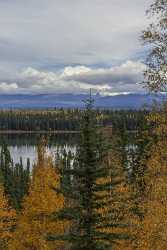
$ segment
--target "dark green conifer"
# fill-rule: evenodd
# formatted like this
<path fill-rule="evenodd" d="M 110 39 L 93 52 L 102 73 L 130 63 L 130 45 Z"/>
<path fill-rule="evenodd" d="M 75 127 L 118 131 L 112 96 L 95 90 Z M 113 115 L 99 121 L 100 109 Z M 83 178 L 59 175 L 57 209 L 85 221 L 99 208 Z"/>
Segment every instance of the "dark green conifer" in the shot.
<path fill-rule="evenodd" d="M 48 240 L 67 240 L 70 244 L 72 250 L 102 250 L 111 249 L 116 242 L 122 239 L 128 238 L 128 236 L 125 232 L 117 230 L 114 232 L 113 228 L 123 228 L 128 225 L 123 224 L 122 213 L 118 220 L 117 216 L 119 208 L 124 209 L 119 204 L 117 208 L 110 207 L 110 202 L 114 200 L 114 204 L 119 203 L 120 197 L 115 201 L 116 197 L 116 192 L 112 198 L 114 188 L 122 182 L 121 177 L 114 180 L 118 173 L 118 171 L 110 171 L 107 160 L 108 158 L 108 147 L 104 142 L 101 130 L 97 125 L 95 113 L 93 106 L 93 101 L 91 98 L 86 101 L 86 108 L 83 113 L 81 128 L 80 141 L 73 167 L 64 170 L 64 174 L 68 177 L 70 176 L 71 180 L 71 185 L 63 185 L 63 193 L 66 199 L 70 200 L 67 207 L 55 216 L 57 216 L 71 221 L 71 231 L 62 236 L 49 236 Z"/>
<path fill-rule="evenodd" d="M 8 197 L 9 199 L 10 205 L 16 209 L 20 209 L 21 207 L 22 200 L 25 194 L 27 194 L 28 190 L 29 181 L 30 175 L 29 163 L 27 164 L 27 168 L 24 169 L 23 165 L 22 158 L 20 158 L 20 162 L 14 165 L 11 157 L 10 152 L 6 143 L 3 143 L 1 148 L 0 157 L 0 173 L 2 177 L 5 193 Z"/>

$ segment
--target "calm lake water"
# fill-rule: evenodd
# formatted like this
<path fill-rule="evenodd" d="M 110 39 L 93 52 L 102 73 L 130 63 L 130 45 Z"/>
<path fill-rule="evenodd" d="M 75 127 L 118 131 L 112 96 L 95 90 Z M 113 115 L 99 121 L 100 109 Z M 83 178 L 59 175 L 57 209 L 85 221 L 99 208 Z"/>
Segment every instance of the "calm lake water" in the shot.
<path fill-rule="evenodd" d="M 0 134 L 0 145 L 4 142 L 6 142 L 10 151 L 12 159 L 15 164 L 20 162 L 20 157 L 22 158 L 23 164 L 25 167 L 27 164 L 27 159 L 28 157 L 30 161 L 30 165 L 31 167 L 36 160 L 37 156 L 37 146 L 39 143 L 41 138 L 43 137 L 47 138 L 48 144 L 47 150 L 49 154 L 51 154 L 56 160 L 56 156 L 57 152 L 61 152 L 64 148 L 68 151 L 75 153 L 77 144 L 79 139 L 79 134 L 70 133 L 60 134 L 41 134 L 37 133 L 39 134 Z M 131 161 L 132 161 L 130 152 L 132 148 L 134 151 L 136 147 L 133 143 L 129 143 L 126 147 L 128 164 L 127 167 L 128 170 L 131 171 Z"/>
<path fill-rule="evenodd" d="M 47 138 L 48 144 L 47 151 L 54 157 L 59 150 L 59 152 L 64 149 L 65 147 L 67 151 L 71 150 L 74 154 L 76 152 L 75 151 L 79 136 L 78 134 L 73 134 L 68 133 L 64 134 L 33 134 L 0 134 L 0 144 L 4 142 L 4 141 L 7 143 L 14 163 L 18 163 L 20 161 L 20 157 L 22 157 L 23 162 L 24 166 L 26 166 L 27 160 L 28 157 L 30 160 L 30 165 L 32 166 L 35 161 L 37 157 L 37 146 L 40 141 L 41 138 L 43 137 Z"/>

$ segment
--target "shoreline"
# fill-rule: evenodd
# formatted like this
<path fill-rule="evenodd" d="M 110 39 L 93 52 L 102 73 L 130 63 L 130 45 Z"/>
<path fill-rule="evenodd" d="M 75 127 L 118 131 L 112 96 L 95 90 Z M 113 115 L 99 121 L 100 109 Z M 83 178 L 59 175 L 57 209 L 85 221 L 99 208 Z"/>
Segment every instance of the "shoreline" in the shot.
<path fill-rule="evenodd" d="M 0 134 L 77 134 L 80 132 L 78 131 L 71 131 L 63 130 L 49 131 L 45 130 L 35 131 L 19 130 L 0 130 Z"/>

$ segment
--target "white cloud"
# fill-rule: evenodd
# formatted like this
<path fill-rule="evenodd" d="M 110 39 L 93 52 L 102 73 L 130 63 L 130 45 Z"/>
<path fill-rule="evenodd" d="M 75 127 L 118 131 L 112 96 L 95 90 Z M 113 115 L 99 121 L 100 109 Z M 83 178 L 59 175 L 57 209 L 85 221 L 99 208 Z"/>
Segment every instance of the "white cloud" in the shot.
<path fill-rule="evenodd" d="M 30 67 L 26 69 L 20 74 L 20 87 L 24 87 L 25 91 L 36 92 L 50 92 L 67 93 L 65 92 L 76 93 L 83 93 L 83 92 L 87 93 L 87 91 L 91 88 L 97 91 L 106 90 L 106 91 L 110 89 L 110 86 L 106 84 L 100 84 L 96 85 L 87 83 L 86 82 L 76 81 L 72 79 L 70 81 L 65 80 L 64 77 L 66 75 L 79 75 L 79 66 L 73 69 L 71 68 L 73 67 L 68 67 L 64 69 L 63 73 L 45 72 L 39 71 Z M 84 72 L 83 71 L 84 66 L 80 67 L 81 71 L 80 72 Z M 77 68 L 77 72 L 76 74 L 76 70 Z"/>
<path fill-rule="evenodd" d="M 90 68 L 83 66 L 77 66 L 73 67 L 69 66 L 68 67 L 64 67 L 66 68 L 64 69 L 62 74 L 61 77 L 68 77 L 72 76 L 70 77 L 77 75 L 75 76 L 82 74 L 90 72 L 91 70 Z"/>
<path fill-rule="evenodd" d="M 100 84 L 104 83 L 111 84 L 124 82 L 122 83 L 127 84 L 133 83 L 132 84 L 142 81 L 142 73 L 145 69 L 145 65 L 143 63 L 139 62 L 128 61 L 123 64 L 122 65 L 109 68 L 103 68 L 93 69 L 87 68 L 87 71 L 83 72 L 82 70 L 76 74 L 75 71 L 75 66 L 69 75 L 64 75 L 64 79 L 69 80 L 74 80 L 88 83 L 93 84 Z"/>
<path fill-rule="evenodd" d="M 54 82 L 59 79 L 57 79 L 57 75 L 55 73 L 51 72 L 45 72 L 39 71 L 33 68 L 29 67 L 28 68 L 24 70 L 21 74 L 21 76 L 23 80 L 23 81 L 27 79 L 29 82 L 33 84 L 33 80 L 34 81 L 37 83 L 45 85 L 52 83 L 54 83 Z"/>
<path fill-rule="evenodd" d="M 21 93 L 84 93 L 88 93 L 90 88 L 95 92 L 99 92 L 105 95 L 115 95 L 121 93 L 143 92 L 143 89 L 140 83 L 143 78 L 143 72 L 146 68 L 144 64 L 138 61 L 128 61 L 118 66 L 107 68 L 95 68 L 89 67 L 82 65 L 72 67 L 70 66 L 63 69 L 59 71 L 41 71 L 31 67 L 25 68 L 20 74 L 19 72 L 16 79 L 17 84 L 6 84 L 2 83 L 3 88 L 7 91 L 9 87 L 14 89 Z"/>
<path fill-rule="evenodd" d="M 3 93 L 7 93 L 12 94 L 16 92 L 17 90 L 18 92 L 18 85 L 15 83 L 8 84 L 8 83 L 3 82 L 1 83 L 0 84 L 0 92 Z"/>

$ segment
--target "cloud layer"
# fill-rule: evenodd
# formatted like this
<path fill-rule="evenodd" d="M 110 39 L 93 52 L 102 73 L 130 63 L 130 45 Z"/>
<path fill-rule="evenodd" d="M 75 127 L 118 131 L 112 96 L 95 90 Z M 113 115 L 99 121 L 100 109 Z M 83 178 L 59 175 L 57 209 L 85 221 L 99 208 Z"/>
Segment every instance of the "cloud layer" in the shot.
<path fill-rule="evenodd" d="M 16 83 L 0 83 L 0 90 L 5 93 L 10 91 L 20 93 L 73 93 L 88 93 L 90 88 L 94 91 L 106 95 L 114 95 L 120 93 L 126 93 L 143 92 L 143 88 L 140 83 L 142 82 L 143 76 L 143 72 L 145 69 L 145 65 L 138 61 L 128 61 L 118 66 L 107 68 L 93 68 L 85 66 L 68 66 L 63 69 L 56 72 L 46 71 L 41 71 L 31 67 L 25 69 L 21 72 L 17 74 L 17 78 L 12 81 Z"/>
<path fill-rule="evenodd" d="M 7 92 L 11 93 L 29 91 L 40 92 L 56 91 L 60 92 L 69 91 L 73 88 L 75 92 L 80 91 L 86 91 L 91 87 L 103 92 L 133 90 L 139 91 L 141 88 L 135 84 L 141 80 L 141 64 L 137 61 L 143 57 L 143 49 L 139 39 L 141 31 L 146 24 L 145 11 L 152 0 L 81 0 L 49 0 L 31 0 L 27 1 L 15 0 L 0 0 L 0 21 L 1 25 L 0 40 L 0 92 Z M 129 67 L 133 72 L 128 72 Z M 130 60 L 133 62 L 126 62 Z"/>

